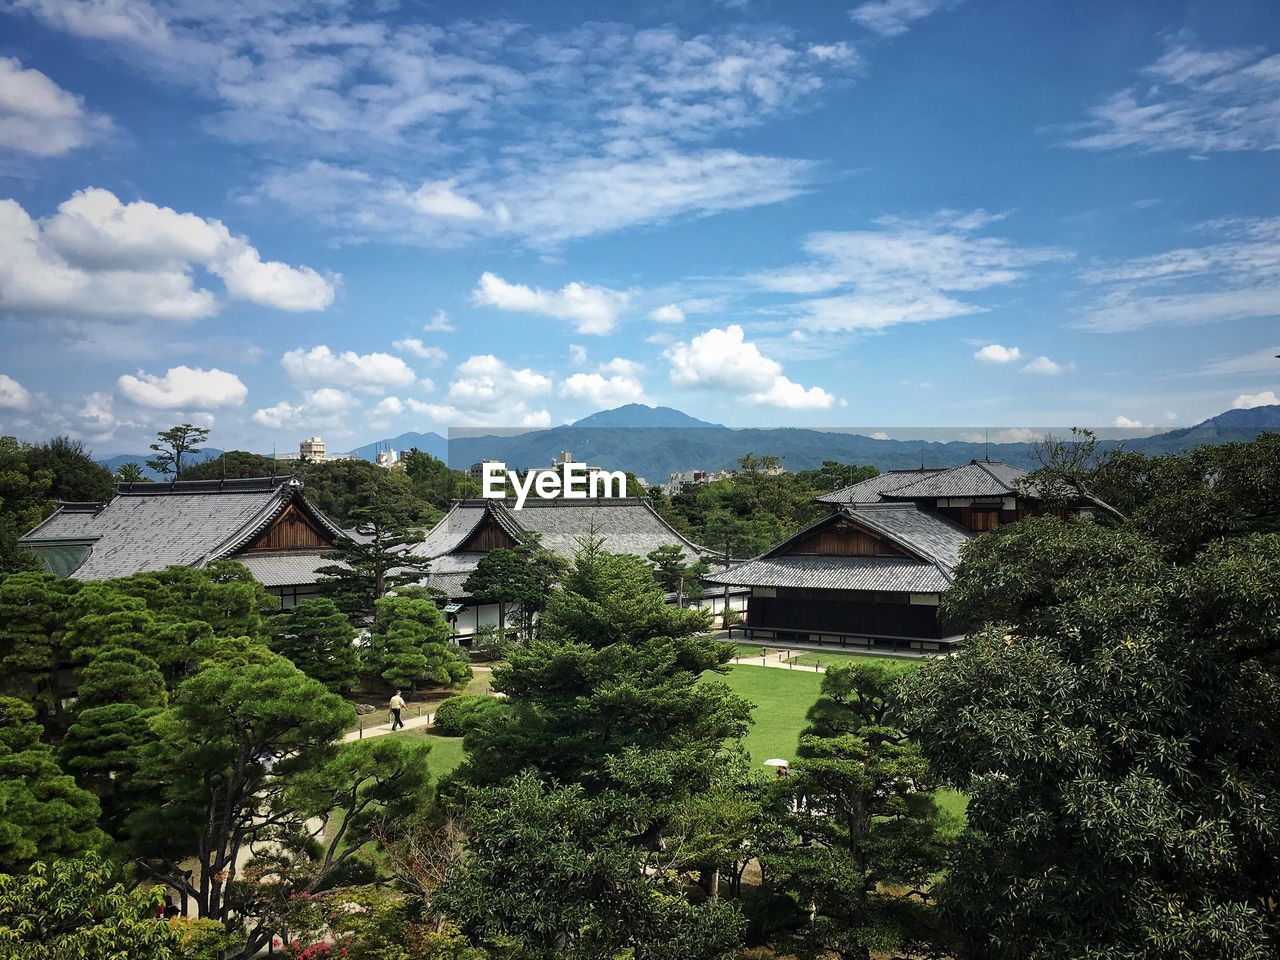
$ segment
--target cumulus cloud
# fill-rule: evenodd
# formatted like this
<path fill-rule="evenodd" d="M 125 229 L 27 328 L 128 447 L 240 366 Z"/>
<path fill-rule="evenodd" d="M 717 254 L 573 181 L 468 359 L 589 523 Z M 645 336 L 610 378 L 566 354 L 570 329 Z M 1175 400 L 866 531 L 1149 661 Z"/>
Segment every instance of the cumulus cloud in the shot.
<path fill-rule="evenodd" d="M 371 415 L 377 418 L 387 418 L 401 414 L 404 409 L 404 405 L 401 400 L 393 396 L 389 396 L 378 402 L 371 411 Z"/>
<path fill-rule="evenodd" d="M 0 409 L 6 409 L 24 411 L 31 408 L 33 400 L 31 393 L 15 379 L 5 374 L 0 374 Z"/>
<path fill-rule="evenodd" d="M 997 364 L 1006 364 L 1019 360 L 1022 354 L 1018 347 L 1007 347 L 1000 344 L 989 344 L 981 348 L 973 354 L 974 359 L 984 363 Z"/>
<path fill-rule="evenodd" d="M 1280 400 L 1275 391 L 1268 390 L 1252 394 L 1240 394 L 1233 402 L 1233 409 L 1250 409 L 1263 406 L 1267 406 L 1280 404 Z"/>
<path fill-rule="evenodd" d="M 118 391 L 127 399 L 141 406 L 156 409 L 179 409 L 202 410 L 242 406 L 248 392 L 247 388 L 236 375 L 216 368 L 207 370 L 180 365 L 169 369 L 164 376 L 149 375 L 142 371 L 135 375 L 122 375 L 117 382 Z"/>
<path fill-rule="evenodd" d="M 649 315 L 655 322 L 667 324 L 678 324 L 684 322 L 686 316 L 684 311 L 679 305 L 673 304 L 666 304 L 652 310 Z"/>
<path fill-rule="evenodd" d="M 116 319 L 142 318 L 186 321 L 212 316 L 220 307 L 212 290 L 198 286 L 193 268 L 199 265 L 222 280 L 227 296 L 289 311 L 320 310 L 331 304 L 334 294 L 333 282 L 309 268 L 264 261 L 246 239 L 233 236 L 223 223 L 141 201 L 124 204 L 108 190 L 92 188 L 77 192 L 49 218 L 35 220 L 14 200 L 0 200 L 0 310 L 13 314 Z"/>
<path fill-rule="evenodd" d="M 471 356 L 457 367 L 455 378 L 450 383 L 443 403 L 433 404 L 410 399 L 405 403 L 415 412 L 452 426 L 525 427 L 541 427 L 550 425 L 550 414 L 546 409 L 530 407 L 531 401 L 550 392 L 553 386 L 550 378 L 529 368 L 513 368 L 493 354 Z"/>
<path fill-rule="evenodd" d="M 563 398 L 585 402 L 598 409 L 620 406 L 624 404 L 643 401 L 645 397 L 643 385 L 636 379 L 624 376 L 616 376 L 606 377 L 599 373 L 575 373 L 562 382 L 559 389 L 559 395 Z"/>
<path fill-rule="evenodd" d="M 1033 266 L 1069 258 L 1070 253 L 1054 248 L 1018 246 L 1002 238 L 976 234 L 1004 218 L 983 210 L 967 211 L 944 210 L 926 219 L 879 218 L 876 229 L 810 234 L 803 245 L 810 258 L 806 263 L 753 275 L 748 279 L 762 290 L 799 297 L 788 308 L 805 328 L 826 331 L 882 330 L 897 324 L 933 321 L 983 312 L 987 307 L 959 297 L 1022 280 Z"/>
<path fill-rule="evenodd" d="M 414 383 L 416 376 L 403 359 L 386 353 L 376 352 L 361 355 L 351 350 L 335 353 L 326 345 L 319 345 L 309 350 L 298 348 L 284 353 L 281 363 L 290 379 L 299 384 L 322 382 L 352 387 L 369 392 L 380 392 L 386 388 L 402 387 Z"/>
<path fill-rule="evenodd" d="M 1144 68 L 1142 82 L 1115 93 L 1089 110 L 1085 134 L 1071 141 L 1070 146 L 1095 151 L 1128 148 L 1151 152 L 1177 151 L 1200 155 L 1218 152 L 1280 149 L 1280 54 L 1265 55 L 1252 48 L 1205 50 L 1175 43 L 1153 63 Z"/>
<path fill-rule="evenodd" d="M 359 403 L 355 397 L 346 391 L 333 387 L 324 387 L 305 392 L 301 401 L 296 404 L 283 401 L 272 406 L 256 410 L 251 419 L 257 424 L 272 429 L 280 429 L 287 426 L 319 426 L 344 427 L 344 418 L 358 408 Z"/>
<path fill-rule="evenodd" d="M 1076 370 L 1075 362 L 1061 363 L 1056 362 L 1047 356 L 1042 355 L 1036 357 L 1022 367 L 1020 373 L 1054 376 L 1067 372 Z"/>
<path fill-rule="evenodd" d="M 610 333 L 615 327 L 620 314 L 626 307 L 630 298 L 629 293 L 572 281 L 556 292 L 509 282 L 493 273 L 485 271 L 472 293 L 473 303 L 507 311 L 533 313 L 574 322 L 578 333 L 600 335 Z"/>
<path fill-rule="evenodd" d="M 1113 425 L 1118 428 L 1131 429 L 1141 428 L 1145 425 L 1139 420 L 1130 418 L 1123 415 L 1117 415 L 1113 421 Z"/>
<path fill-rule="evenodd" d="M 754 343 L 746 340 L 741 325 L 730 325 L 724 329 L 713 328 L 685 343 L 674 344 L 663 353 L 670 364 L 670 380 L 677 385 L 711 388 L 727 392 L 751 403 L 794 409 L 830 408 L 836 401 L 830 393 L 818 387 L 806 388 L 784 377 L 780 363 L 764 355 Z"/>
<path fill-rule="evenodd" d="M 441 364 L 447 359 L 447 353 L 442 349 L 438 347 L 424 344 L 422 340 L 415 338 L 405 338 L 394 341 L 393 345 L 398 351 L 409 354 L 427 361 L 432 364 Z"/>
<path fill-rule="evenodd" d="M 63 89 L 42 72 L 32 68 L 25 68 L 17 58 L 0 57 L 0 148 L 40 157 L 58 156 L 90 143 L 110 128 L 110 121 L 105 117 L 88 111 L 80 98 Z"/>
<path fill-rule="evenodd" d="M 442 309 L 438 309 L 430 320 L 425 323 L 423 327 L 423 332 L 434 333 L 443 333 L 454 332 L 456 328 L 450 320 L 447 312 Z"/>
<path fill-rule="evenodd" d="M 590 404 L 598 409 L 645 401 L 646 397 L 642 380 L 643 366 L 635 361 L 623 358 L 615 358 L 598 365 L 595 372 L 573 374 L 561 383 L 557 393 L 563 398 L 577 400 Z M 583 350 L 583 363 L 587 359 Z"/>
<path fill-rule="evenodd" d="M 856 7 L 850 13 L 850 17 L 862 26 L 884 37 L 895 37 L 907 32 L 914 22 L 930 15 L 948 4 L 947 0 L 872 0 Z"/>

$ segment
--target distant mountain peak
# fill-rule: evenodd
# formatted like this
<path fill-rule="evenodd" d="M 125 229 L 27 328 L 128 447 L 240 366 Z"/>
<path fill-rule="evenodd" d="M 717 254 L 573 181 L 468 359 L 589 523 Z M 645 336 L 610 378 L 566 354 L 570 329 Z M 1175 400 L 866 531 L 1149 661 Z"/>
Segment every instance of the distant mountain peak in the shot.
<path fill-rule="evenodd" d="M 574 422 L 572 427 L 609 428 L 681 428 L 723 428 L 723 425 L 700 420 L 673 408 L 667 407 L 653 407 L 638 403 L 631 403 L 615 408 L 597 412 Z"/>

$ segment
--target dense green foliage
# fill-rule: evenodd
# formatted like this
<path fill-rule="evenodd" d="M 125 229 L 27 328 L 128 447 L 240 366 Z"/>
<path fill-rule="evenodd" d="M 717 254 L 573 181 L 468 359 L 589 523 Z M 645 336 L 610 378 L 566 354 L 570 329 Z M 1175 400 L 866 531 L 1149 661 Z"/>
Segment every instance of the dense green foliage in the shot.
<path fill-rule="evenodd" d="M 372 616 L 377 601 L 396 587 L 417 584 L 427 573 L 427 560 L 404 549 L 407 545 L 420 541 L 423 532 L 412 524 L 419 507 L 402 482 L 402 474 L 376 468 L 377 472 L 363 479 L 356 491 L 359 504 L 350 508 L 349 515 L 354 522 L 354 535 L 335 539 L 334 564 L 319 569 L 321 591 L 328 596 L 346 613 L 353 616 Z"/>
<path fill-rule="evenodd" d="M 0 875 L 0 959 L 10 960 L 179 960 L 178 937 L 169 924 L 155 915 L 161 901 L 161 890 L 129 890 L 110 864 L 94 857 L 38 863 L 25 875 Z"/>
<path fill-rule="evenodd" d="M 920 748 L 903 730 L 896 696 L 904 674 L 875 663 L 833 666 L 823 678 L 821 698 L 810 711 L 811 724 L 801 738 L 799 756 L 784 782 L 796 799 L 791 828 L 808 842 L 782 847 L 764 858 L 772 884 L 790 896 L 797 911 L 809 910 L 811 918 L 783 939 L 800 955 L 818 957 L 831 950 L 843 958 L 869 958 L 871 953 L 925 949 L 934 941 L 931 915 L 924 905 L 930 879 L 944 866 L 948 825 L 931 798 L 939 784 Z"/>
<path fill-rule="evenodd" d="M 813 502 L 817 496 L 876 475 L 875 468 L 825 461 L 820 469 L 785 473 L 777 457 L 746 455 L 738 459 L 740 468 L 724 480 L 692 485 L 668 500 L 657 487 L 650 490 L 656 509 L 678 530 L 695 543 L 737 557 L 756 555 L 826 514 L 827 510 Z"/>
<path fill-rule="evenodd" d="M 366 673 L 379 677 L 390 686 L 412 692 L 423 685 L 456 686 L 463 684 L 471 675 L 470 666 L 461 648 L 450 642 L 450 627 L 437 605 L 419 588 L 415 591 L 404 590 L 400 595 L 383 597 L 377 601 L 375 622 L 364 655 Z"/>
<path fill-rule="evenodd" d="M 360 665 L 355 642 L 357 632 L 336 605 L 327 598 L 313 598 L 299 602 L 293 607 L 272 617 L 267 625 L 272 649 L 284 656 L 310 677 L 323 683 L 333 693 L 346 693 L 354 687 L 358 679 Z"/>
<path fill-rule="evenodd" d="M 513 611 L 522 634 L 527 637 L 532 636 L 537 620 L 545 609 L 552 589 L 560 580 L 568 567 L 564 559 L 541 546 L 540 539 L 536 534 L 526 534 L 515 548 L 499 548 L 490 551 L 482 557 L 463 585 L 465 591 L 477 602 L 483 604 L 497 604 L 499 612 L 498 637 L 505 638 L 507 634 L 507 615 Z"/>
<path fill-rule="evenodd" d="M 99 846 L 105 838 L 97 829 L 99 807 L 95 797 L 59 768 L 52 749 L 40 739 L 42 731 L 30 706 L 16 698 L 0 697 L 0 870 L 9 870 L 26 866 L 40 857 L 73 856 Z"/>
<path fill-rule="evenodd" d="M 909 721 L 940 774 L 971 795 L 968 817 L 941 901 L 965 956 L 1248 958 L 1275 955 L 1280 939 L 1274 904 L 1280 874 L 1280 756 L 1273 737 L 1280 719 L 1280 537 L 1274 531 L 1274 502 L 1257 499 L 1280 485 L 1280 462 L 1273 437 L 1181 458 L 1138 461 L 1128 455 L 1099 465 L 1086 476 L 1087 489 L 1108 499 L 1125 518 L 1093 523 L 1041 517 L 1004 528 L 969 545 L 945 603 L 948 615 L 971 630 L 965 652 L 917 671 L 906 680 Z"/>
<path fill-rule="evenodd" d="M 60 436 L 38 445 L 20 443 L 14 437 L 0 437 L 0 575 L 21 570 L 35 570 L 40 568 L 38 557 L 17 545 L 17 539 L 50 515 L 59 501 L 91 502 L 106 500 L 112 491 L 111 473 L 92 460 L 82 442 Z"/>
<path fill-rule="evenodd" d="M 440 704 L 436 711 L 433 724 L 434 729 L 439 735 L 461 737 L 468 731 L 503 709 L 501 701 L 486 694 L 473 694 L 449 697 Z"/>

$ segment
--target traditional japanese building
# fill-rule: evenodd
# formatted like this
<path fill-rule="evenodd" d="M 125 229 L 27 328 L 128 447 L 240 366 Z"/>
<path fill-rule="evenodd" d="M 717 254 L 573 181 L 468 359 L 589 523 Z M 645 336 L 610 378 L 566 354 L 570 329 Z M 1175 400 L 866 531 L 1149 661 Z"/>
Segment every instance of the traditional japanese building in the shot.
<path fill-rule="evenodd" d="M 745 629 L 749 638 L 794 643 L 827 643 L 894 650 L 940 651 L 964 638 L 938 614 L 941 595 L 950 587 L 963 544 L 981 533 L 1026 516 L 1037 506 L 1035 491 L 1021 489 L 1026 471 L 996 461 L 975 461 L 953 468 L 892 471 L 817 498 L 834 512 L 757 557 L 707 578 L 710 582 L 749 588 Z"/>
<path fill-rule="evenodd" d="M 579 548 L 582 539 L 591 536 L 602 538 L 605 551 L 642 557 L 662 546 L 675 546 L 682 550 L 688 563 L 712 554 L 683 537 L 656 512 L 647 500 L 639 498 L 601 498 L 593 499 L 529 499 L 520 511 L 495 498 L 456 501 L 448 513 L 410 552 L 429 559 L 430 565 L 425 584 L 444 595 L 458 636 L 468 637 L 484 626 L 498 624 L 498 605 L 475 603 L 463 585 L 486 553 L 496 548 L 514 548 L 526 534 L 537 534 L 543 547 L 569 560 Z M 696 601 L 718 615 L 724 603 L 723 591 L 710 591 L 704 596 L 691 586 Z M 740 608 L 745 602 L 745 592 L 730 592 L 730 603 Z"/>
<path fill-rule="evenodd" d="M 64 503 L 47 519 L 18 541 L 38 554 L 49 572 L 84 580 L 109 579 L 178 565 L 200 568 L 215 560 L 228 559 L 244 564 L 286 608 L 316 592 L 317 569 L 335 562 L 329 555 L 335 538 L 344 532 L 306 499 L 300 479 L 282 478 L 121 484 L 111 499 L 101 503 Z"/>

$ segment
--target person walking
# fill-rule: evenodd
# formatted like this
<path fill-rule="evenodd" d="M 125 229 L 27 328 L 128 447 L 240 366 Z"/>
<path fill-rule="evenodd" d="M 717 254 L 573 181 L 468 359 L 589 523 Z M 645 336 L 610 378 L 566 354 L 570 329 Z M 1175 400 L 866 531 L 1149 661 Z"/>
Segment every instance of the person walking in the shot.
<path fill-rule="evenodd" d="M 396 690 L 389 703 L 391 719 L 391 730 L 394 731 L 405 726 L 401 716 L 401 712 L 405 705 L 405 702 L 401 696 L 401 690 Z"/>

